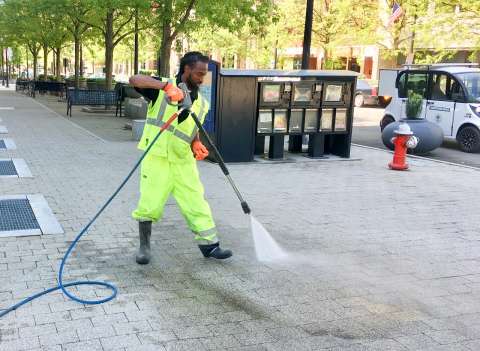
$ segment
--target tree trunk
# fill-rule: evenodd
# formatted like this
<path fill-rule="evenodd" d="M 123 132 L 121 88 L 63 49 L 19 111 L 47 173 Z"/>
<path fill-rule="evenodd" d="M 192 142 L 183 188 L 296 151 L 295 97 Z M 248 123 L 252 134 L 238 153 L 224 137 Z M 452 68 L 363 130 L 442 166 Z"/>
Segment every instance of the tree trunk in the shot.
<path fill-rule="evenodd" d="M 351 47 L 349 47 L 349 51 L 347 59 L 346 66 L 345 70 L 350 70 L 350 69 L 349 65 L 350 66 L 352 65 L 353 57 L 353 48 Z"/>
<path fill-rule="evenodd" d="M 172 43 L 174 38 L 171 38 L 171 27 L 170 23 L 164 23 L 162 35 L 162 40 L 158 60 L 158 66 L 157 70 L 160 77 L 169 77 L 170 73 L 170 56 Z"/>
<path fill-rule="evenodd" d="M 36 80 L 37 78 L 38 59 L 38 50 L 34 53 L 33 54 L 33 79 Z"/>
<path fill-rule="evenodd" d="M 80 40 L 80 65 L 79 69 L 80 73 L 80 77 L 83 77 L 84 75 L 84 70 L 83 53 L 83 44 Z"/>
<path fill-rule="evenodd" d="M 113 78 L 112 80 L 113 72 L 113 50 L 114 50 L 113 46 L 109 45 L 105 47 L 105 67 L 106 85 L 106 89 L 109 90 L 111 89 Z"/>
<path fill-rule="evenodd" d="M 30 78 L 29 73 L 29 67 L 28 52 L 29 51 L 27 46 L 26 53 L 26 61 L 27 75 L 27 79 L 29 79 Z"/>
<path fill-rule="evenodd" d="M 5 85 L 5 78 L 4 61 L 4 51 L 5 51 L 3 47 L 0 48 L 1 50 L 1 71 L 2 81 L 2 85 Z"/>
<path fill-rule="evenodd" d="M 53 60 L 52 64 L 53 66 L 52 75 L 55 76 L 56 76 L 56 71 L 57 73 L 56 66 L 56 54 L 55 49 L 52 49 L 53 55 Z"/>
<path fill-rule="evenodd" d="M 107 14 L 106 20 L 105 35 L 105 65 L 106 85 L 106 89 L 109 90 L 112 88 L 113 61 L 114 46 L 113 39 L 113 10 L 109 10 Z"/>
<path fill-rule="evenodd" d="M 76 34 L 74 37 L 74 42 L 75 50 L 74 48 L 75 54 L 75 64 L 74 62 L 75 69 L 74 67 L 75 75 L 75 88 L 79 89 L 79 64 L 80 64 L 79 60 L 80 36 L 78 33 L 78 29 L 76 29 Z"/>
<path fill-rule="evenodd" d="M 274 55 L 274 62 L 273 69 L 277 69 L 278 61 L 278 37 L 275 42 Z"/>
<path fill-rule="evenodd" d="M 60 80 L 61 78 L 61 48 L 59 45 L 56 50 L 56 72 L 57 80 Z"/>
<path fill-rule="evenodd" d="M 327 65 L 328 59 L 329 61 L 330 56 L 329 52 L 326 46 L 323 47 L 324 55 L 321 69 L 328 69 Z"/>
<path fill-rule="evenodd" d="M 301 69 L 309 69 L 309 63 L 311 43 L 312 33 L 313 14 L 314 6 L 314 0 L 307 0 L 304 33 L 303 45 L 302 60 L 302 64 Z"/>
<path fill-rule="evenodd" d="M 414 54 L 414 50 L 415 36 L 415 27 L 417 19 L 417 15 L 415 13 L 412 27 L 412 31 L 410 41 L 409 50 L 409 54 Z"/>
<path fill-rule="evenodd" d="M 46 81 L 47 81 L 48 69 L 48 46 L 44 44 L 43 46 L 43 50 L 44 60 L 43 58 L 44 66 L 44 76 L 43 80 Z"/>
<path fill-rule="evenodd" d="M 7 47 L 5 55 L 6 65 L 6 86 L 8 89 L 9 85 L 9 69 L 8 52 L 8 47 Z"/>
<path fill-rule="evenodd" d="M 134 27 L 135 25 L 134 42 L 134 52 L 133 69 L 133 73 L 134 75 L 138 74 L 138 68 L 139 40 L 138 35 L 139 37 L 138 22 L 138 9 L 136 9 L 135 12 L 135 22 Z"/>

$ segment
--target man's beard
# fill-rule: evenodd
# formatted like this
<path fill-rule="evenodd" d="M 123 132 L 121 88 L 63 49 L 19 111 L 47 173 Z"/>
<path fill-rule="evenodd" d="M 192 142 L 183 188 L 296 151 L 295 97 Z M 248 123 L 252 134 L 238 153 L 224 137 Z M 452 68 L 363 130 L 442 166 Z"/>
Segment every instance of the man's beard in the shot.
<path fill-rule="evenodd" d="M 198 95 L 199 86 L 190 79 L 190 77 L 187 77 L 186 82 L 187 86 L 190 91 L 190 94 L 193 99 L 196 99 Z"/>
<path fill-rule="evenodd" d="M 187 77 L 186 82 L 189 89 L 193 91 L 194 90 L 198 90 L 198 85 L 189 77 L 191 76 Z"/>

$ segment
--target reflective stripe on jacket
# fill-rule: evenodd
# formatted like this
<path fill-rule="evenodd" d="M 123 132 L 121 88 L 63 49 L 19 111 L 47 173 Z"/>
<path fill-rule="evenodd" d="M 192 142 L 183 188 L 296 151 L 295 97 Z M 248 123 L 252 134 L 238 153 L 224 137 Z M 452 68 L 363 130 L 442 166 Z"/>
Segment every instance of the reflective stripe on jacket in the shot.
<path fill-rule="evenodd" d="M 182 123 L 178 123 L 177 119 L 163 132 L 150 151 L 154 155 L 165 157 L 171 162 L 179 163 L 195 161 L 190 145 L 199 130 L 190 114 Z M 164 91 L 160 89 L 158 96 L 154 104 L 150 102 L 147 113 L 147 117 L 141 140 L 138 145 L 139 149 L 145 150 L 154 139 L 158 133 L 160 129 L 172 115 L 178 111 L 177 103 L 169 104 Z M 190 110 L 196 114 L 202 124 L 209 109 L 209 105 L 205 98 L 199 93 L 197 98 L 193 103 Z M 176 85 L 175 79 L 162 79 L 163 82 L 167 81 Z"/>

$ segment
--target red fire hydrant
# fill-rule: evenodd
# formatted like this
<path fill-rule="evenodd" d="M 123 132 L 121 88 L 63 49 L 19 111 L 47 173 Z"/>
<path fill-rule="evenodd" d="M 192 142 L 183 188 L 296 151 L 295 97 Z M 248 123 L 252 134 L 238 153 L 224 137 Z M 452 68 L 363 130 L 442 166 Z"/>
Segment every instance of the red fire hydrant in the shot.
<path fill-rule="evenodd" d="M 389 163 L 389 168 L 393 170 L 408 170 L 408 165 L 406 161 L 407 148 L 413 149 L 417 146 L 419 141 L 417 137 L 413 136 L 413 133 L 407 123 L 401 123 L 398 128 L 398 129 L 394 131 L 395 137 L 391 140 L 394 145 L 394 154 L 392 162 Z"/>

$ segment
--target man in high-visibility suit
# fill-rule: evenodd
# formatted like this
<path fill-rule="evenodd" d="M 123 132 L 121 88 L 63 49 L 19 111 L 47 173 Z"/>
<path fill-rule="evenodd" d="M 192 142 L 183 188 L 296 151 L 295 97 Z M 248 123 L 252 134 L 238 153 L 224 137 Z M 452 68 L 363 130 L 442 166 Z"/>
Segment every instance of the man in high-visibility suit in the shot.
<path fill-rule="evenodd" d="M 148 264 L 151 257 L 150 242 L 152 223 L 158 221 L 162 216 L 165 204 L 171 194 L 175 198 L 186 221 L 195 238 L 204 257 L 212 257 L 218 259 L 225 259 L 232 256 L 232 251 L 220 249 L 217 235 L 217 231 L 209 206 L 204 197 L 204 190 L 199 175 L 195 160 L 203 160 L 209 152 L 199 139 L 198 129 L 189 111 L 184 110 L 174 122 L 159 137 L 141 164 L 140 197 L 137 208 L 131 214 L 139 223 L 140 248 L 136 256 L 136 262 L 140 264 Z M 180 69 L 176 79 L 157 79 L 142 75 L 131 76 L 130 82 L 149 102 L 146 121 L 142 137 L 138 145 L 141 150 L 145 150 L 150 144 L 168 119 L 179 110 L 177 102 L 184 99 L 183 91 L 176 86 L 182 82 L 187 84 L 193 104 L 189 109 L 196 114 L 202 124 L 209 108 L 208 103 L 198 90 L 208 71 L 208 58 L 198 52 L 189 52 L 180 60 Z"/>

